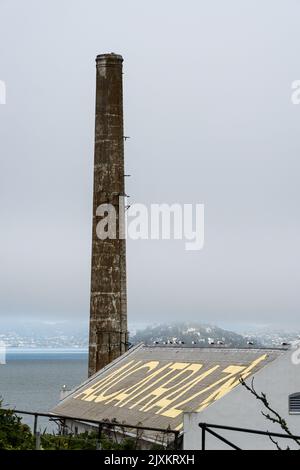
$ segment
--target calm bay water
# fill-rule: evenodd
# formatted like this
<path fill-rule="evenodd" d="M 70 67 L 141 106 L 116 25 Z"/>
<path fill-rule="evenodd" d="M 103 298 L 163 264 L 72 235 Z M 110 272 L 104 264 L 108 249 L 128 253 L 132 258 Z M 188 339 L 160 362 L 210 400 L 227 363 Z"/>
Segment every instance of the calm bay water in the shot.
<path fill-rule="evenodd" d="M 65 384 L 69 390 L 83 382 L 87 377 L 87 370 L 88 356 L 86 351 L 70 350 L 64 350 L 50 351 L 45 350 L 43 351 L 9 351 L 7 355 L 7 361 L 6 365 L 0 365 L 0 396 L 2 397 L 4 406 L 21 410 L 47 412 L 59 401 L 61 387 Z M 24 418 L 24 422 L 31 424 L 30 418 Z"/>

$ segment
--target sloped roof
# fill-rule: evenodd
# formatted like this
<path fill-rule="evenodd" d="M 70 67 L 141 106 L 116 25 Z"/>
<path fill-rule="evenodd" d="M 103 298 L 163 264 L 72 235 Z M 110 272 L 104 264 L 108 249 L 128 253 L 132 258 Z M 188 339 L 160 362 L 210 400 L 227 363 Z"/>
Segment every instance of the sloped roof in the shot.
<path fill-rule="evenodd" d="M 169 427 L 173 430 L 182 429 L 183 411 L 200 411 L 227 393 L 238 384 L 241 376 L 245 378 L 253 374 L 285 352 L 283 350 L 269 349 L 188 348 L 176 347 L 150 347 L 140 344 L 132 349 L 97 373 L 60 402 L 51 412 L 57 414 L 84 419 L 98 420 L 115 419 L 120 423 L 126 423 L 132 425 L 140 425 L 165 429 Z"/>

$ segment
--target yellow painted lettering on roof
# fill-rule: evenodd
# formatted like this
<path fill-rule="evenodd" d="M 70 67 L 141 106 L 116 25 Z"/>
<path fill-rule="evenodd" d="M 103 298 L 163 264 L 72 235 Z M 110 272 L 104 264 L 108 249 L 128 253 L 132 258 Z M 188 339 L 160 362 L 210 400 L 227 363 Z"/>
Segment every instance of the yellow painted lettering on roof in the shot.
<path fill-rule="evenodd" d="M 129 407 L 131 409 L 136 406 L 146 401 L 146 403 L 139 409 L 146 412 L 150 409 L 150 405 L 160 397 L 165 394 L 173 390 L 178 391 L 184 383 L 190 383 L 191 379 L 203 366 L 202 364 L 191 363 L 193 364 L 184 363 L 185 367 L 180 372 L 173 376 L 163 383 L 158 387 L 152 390 L 147 394 L 142 397 L 133 405 Z M 179 365 L 183 363 L 176 363 L 172 366 L 174 370 L 179 369 Z M 177 382 L 177 380 L 184 375 L 186 376 Z M 173 385 L 168 385 L 173 382 Z"/>
<path fill-rule="evenodd" d="M 242 371 L 246 367 L 242 366 L 230 366 L 221 371 L 229 375 L 218 380 L 209 386 L 201 390 L 190 396 L 184 400 L 170 408 L 155 413 L 157 414 L 161 414 L 168 417 L 175 418 L 183 412 L 183 406 L 205 393 L 214 388 L 214 387 L 227 380 L 234 375 Z"/>
<path fill-rule="evenodd" d="M 184 394 L 195 386 L 212 373 L 219 368 L 219 365 L 216 365 L 196 377 L 192 380 L 175 390 L 151 404 L 148 408 L 143 410 L 146 412 L 154 408 L 159 408 L 156 414 L 164 414 L 163 411 L 165 409 L 176 402 Z M 167 415 L 171 418 L 173 416 Z"/>
<path fill-rule="evenodd" d="M 106 376 L 89 387 L 80 392 L 79 394 L 74 396 L 75 399 L 79 399 L 87 401 L 93 401 L 96 397 L 95 392 L 99 390 L 109 382 L 111 384 L 115 376 L 115 380 L 125 373 L 124 370 L 127 369 L 126 372 L 137 365 L 137 362 L 132 360 L 116 370 L 112 372 Z M 138 364 L 142 362 L 138 361 Z"/>
<path fill-rule="evenodd" d="M 211 394 L 202 402 L 200 406 L 196 411 L 201 411 L 208 406 L 213 402 L 217 400 L 229 392 L 233 388 L 234 388 L 236 381 L 236 377 L 233 377 L 220 386 L 218 389 Z"/>
<path fill-rule="evenodd" d="M 96 403 L 105 401 L 121 393 L 124 389 L 124 388 L 112 393 L 107 395 L 107 392 L 114 386 L 126 379 L 131 375 L 143 369 L 149 369 L 150 371 L 154 369 L 159 365 L 159 361 L 150 361 L 146 363 L 144 363 L 136 368 L 133 369 L 126 373 L 118 380 L 114 383 L 103 390 L 102 390 L 100 394 L 97 394 L 97 396 L 94 401 L 96 402 Z"/>
<path fill-rule="evenodd" d="M 200 406 L 196 411 L 201 411 L 208 406 L 213 402 L 217 400 L 226 394 L 230 391 L 236 386 L 240 383 L 240 378 L 246 378 L 251 372 L 255 367 L 258 364 L 267 358 L 266 353 L 255 360 L 246 368 L 241 373 L 238 378 L 234 377 L 229 380 L 225 383 L 202 402 Z"/>
<path fill-rule="evenodd" d="M 215 372 L 219 367 L 219 365 L 216 365 L 211 368 L 197 376 L 191 381 L 168 394 L 160 399 L 149 407 L 149 409 L 156 407 L 160 407 L 156 414 L 162 414 L 163 410 L 164 410 L 168 407 L 176 402 L 180 397 L 184 395 L 190 390 L 207 377 Z"/>
<path fill-rule="evenodd" d="M 242 373 L 240 377 L 240 378 L 244 379 L 249 376 L 252 370 L 261 362 L 267 359 L 267 354 L 264 354 L 258 358 L 251 363 Z M 239 380 L 238 381 L 239 383 Z"/>
<path fill-rule="evenodd" d="M 170 367 L 173 367 L 171 362 L 166 364 L 160 368 L 156 370 L 151 374 L 148 375 L 133 385 L 128 388 L 123 390 L 117 395 L 106 402 L 106 404 L 110 403 L 113 401 L 118 401 L 115 405 L 122 406 L 132 399 L 128 397 L 137 396 L 142 393 L 142 394 L 148 389 L 154 385 L 152 384 L 160 381 L 164 376 L 160 377 L 155 381 L 153 382 L 153 379 Z M 166 373 L 166 375 L 172 373 L 172 370 Z M 146 388 L 145 386 L 149 382 L 151 383 Z M 187 364 L 184 365 L 187 366 Z"/>

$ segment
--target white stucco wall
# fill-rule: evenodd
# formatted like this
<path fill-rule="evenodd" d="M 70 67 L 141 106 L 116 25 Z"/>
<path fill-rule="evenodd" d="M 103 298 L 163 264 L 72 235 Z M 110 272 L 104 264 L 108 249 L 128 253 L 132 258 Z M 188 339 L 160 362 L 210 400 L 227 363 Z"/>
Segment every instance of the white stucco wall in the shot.
<path fill-rule="evenodd" d="M 283 432 L 280 426 L 272 423 L 262 416 L 261 410 L 267 411 L 259 400 L 254 397 L 243 386 L 239 385 L 226 395 L 199 413 L 185 413 L 184 418 L 184 450 L 201 449 L 201 430 L 197 424 L 200 422 L 257 429 L 267 431 Z M 288 395 L 300 391 L 300 366 L 293 363 L 291 357 L 293 350 L 288 352 L 255 374 L 254 385 L 257 392 L 265 392 L 270 404 L 286 421 L 291 431 L 295 434 L 300 435 L 300 415 L 290 415 L 288 411 Z M 214 430 L 243 449 L 277 449 L 268 437 L 237 433 L 232 431 Z M 227 445 L 207 433 L 206 438 L 206 449 L 230 449 Z M 300 447 L 287 440 L 278 440 L 281 447 L 288 445 L 292 448 L 300 448 Z M 246 381 L 251 384 L 251 376 Z"/>

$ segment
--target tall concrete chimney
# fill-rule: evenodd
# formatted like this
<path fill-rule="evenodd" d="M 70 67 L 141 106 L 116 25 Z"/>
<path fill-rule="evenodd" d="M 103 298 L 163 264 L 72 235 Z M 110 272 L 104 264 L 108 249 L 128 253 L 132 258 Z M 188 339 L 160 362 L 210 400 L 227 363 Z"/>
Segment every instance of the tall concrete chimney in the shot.
<path fill-rule="evenodd" d="M 112 53 L 96 56 L 96 108 L 95 131 L 94 170 L 93 214 L 92 257 L 90 320 L 89 355 L 89 377 L 126 351 L 128 342 L 127 325 L 126 265 L 126 243 L 124 238 L 120 238 L 119 227 L 124 225 L 124 195 L 125 191 L 124 174 L 124 143 L 123 120 L 122 69 L 123 57 Z M 117 223 L 116 228 L 116 239 L 99 239 L 97 232 L 97 225 L 101 219 L 97 216 L 97 208 L 103 204 L 111 204 L 115 209 Z"/>

